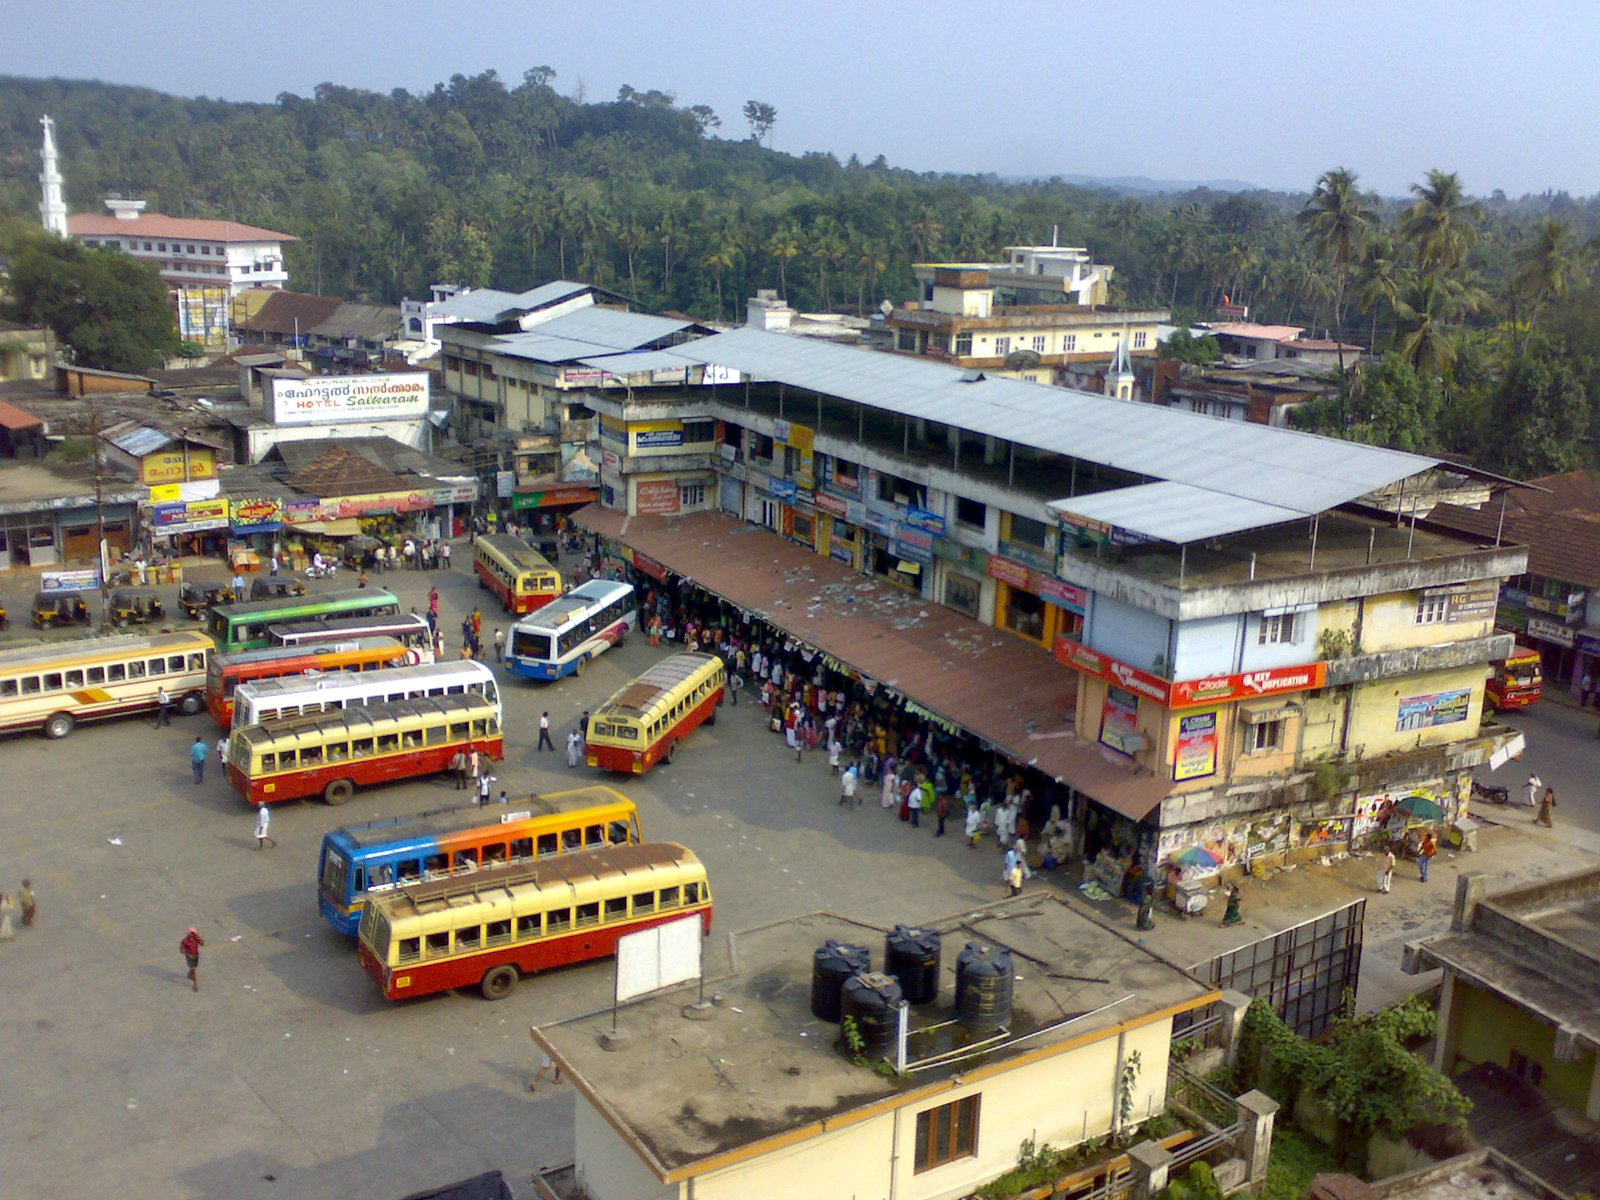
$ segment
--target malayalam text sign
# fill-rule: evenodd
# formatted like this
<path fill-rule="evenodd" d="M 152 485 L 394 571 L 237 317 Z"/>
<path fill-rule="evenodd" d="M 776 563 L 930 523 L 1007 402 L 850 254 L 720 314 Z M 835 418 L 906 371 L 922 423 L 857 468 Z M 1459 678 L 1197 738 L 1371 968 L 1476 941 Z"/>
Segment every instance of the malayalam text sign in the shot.
<path fill-rule="evenodd" d="M 429 407 L 429 378 L 425 372 L 349 376 L 331 376 L 272 380 L 272 418 L 276 424 L 308 424 L 355 420 L 384 420 L 425 417 Z"/>

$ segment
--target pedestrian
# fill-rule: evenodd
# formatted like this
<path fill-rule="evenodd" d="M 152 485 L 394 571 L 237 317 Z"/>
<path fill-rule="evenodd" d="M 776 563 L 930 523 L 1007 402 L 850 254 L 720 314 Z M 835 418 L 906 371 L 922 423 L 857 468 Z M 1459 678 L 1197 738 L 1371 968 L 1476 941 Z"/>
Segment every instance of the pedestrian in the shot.
<path fill-rule="evenodd" d="M 180 943 L 180 950 L 187 964 L 187 978 L 191 982 L 193 991 L 198 992 L 198 982 L 197 973 L 200 961 L 200 952 L 205 943 L 195 927 L 190 927 Z"/>
<path fill-rule="evenodd" d="M 436 616 L 439 610 L 440 604 L 440 594 L 436 586 L 430 586 L 428 601 L 429 611 Z"/>
<path fill-rule="evenodd" d="M 19 890 L 18 898 L 22 914 L 22 924 L 25 928 L 33 926 L 37 906 L 36 897 L 31 885 L 31 879 L 24 879 Z"/>
<path fill-rule="evenodd" d="M 276 839 L 270 835 L 270 811 L 266 803 L 258 804 L 255 834 L 258 843 L 257 847 L 258 851 L 268 845 L 276 846 Z"/>
<path fill-rule="evenodd" d="M 440 569 L 449 570 L 450 568 L 452 551 L 449 542 L 443 542 L 440 546 L 439 551 Z"/>
<path fill-rule="evenodd" d="M 1581 707 L 1589 707 L 1593 698 L 1595 681 L 1592 670 L 1586 670 L 1581 680 Z"/>
<path fill-rule="evenodd" d="M 1530 773 L 1526 783 L 1526 806 L 1533 807 L 1537 805 L 1539 791 L 1543 786 L 1542 781 L 1536 773 Z"/>
<path fill-rule="evenodd" d="M 549 750 L 553 752 L 555 748 L 550 733 L 550 720 L 548 710 L 542 712 L 539 722 L 539 736 L 536 750 Z"/>
<path fill-rule="evenodd" d="M 14 900 L 4 893 L 0 893 L 0 941 L 13 941 L 15 935 L 12 915 L 16 907 Z"/>
<path fill-rule="evenodd" d="M 1540 804 L 1538 813 L 1535 819 L 1536 823 L 1548 828 L 1553 828 L 1552 812 L 1556 804 L 1555 794 L 1553 788 L 1546 788 Z"/>
<path fill-rule="evenodd" d="M 1378 887 L 1380 892 L 1388 894 L 1391 890 L 1393 875 L 1396 863 L 1396 858 L 1392 847 L 1385 850 L 1382 862 L 1378 874 Z"/>
<path fill-rule="evenodd" d="M 882 808 L 891 809 L 897 805 L 899 797 L 899 783 L 896 771 L 896 764 L 893 758 L 885 758 L 883 762 L 880 803 Z"/>
<path fill-rule="evenodd" d="M 507 806 L 509 803 L 508 795 L 506 789 L 501 789 L 498 795 L 497 803 L 503 806 Z"/>
<path fill-rule="evenodd" d="M 158 711 L 156 721 L 155 728 L 160 728 L 164 726 L 170 726 L 170 715 L 171 697 L 164 685 L 158 687 L 157 700 Z"/>
<path fill-rule="evenodd" d="M 1418 851 L 1419 875 L 1421 883 L 1428 883 L 1431 861 L 1437 850 L 1437 842 L 1432 833 L 1428 832 L 1423 835 Z"/>
<path fill-rule="evenodd" d="M 920 828 L 920 820 L 923 809 L 922 801 L 923 797 L 922 789 L 923 779 L 920 775 L 914 784 L 907 782 L 904 786 L 908 789 L 903 803 L 912 828 Z"/>
<path fill-rule="evenodd" d="M 364 589 L 368 587 L 370 580 L 367 572 L 363 569 L 358 576 L 357 583 L 358 589 Z"/>
<path fill-rule="evenodd" d="M 950 810 L 949 797 L 941 794 L 936 798 L 934 811 L 937 819 L 937 829 L 935 837 L 945 837 L 945 826 Z"/>
<path fill-rule="evenodd" d="M 1003 880 L 1005 887 L 1005 896 L 1009 898 L 1019 895 L 1022 889 L 1023 878 L 1021 867 L 1014 850 L 1008 849 L 1003 869 Z"/>
<path fill-rule="evenodd" d="M 1024 878 L 1032 878 L 1033 873 L 1027 859 L 1027 851 L 1026 838 L 1018 836 L 1015 843 L 1015 848 Z"/>
<path fill-rule="evenodd" d="M 469 746 L 468 755 L 468 769 L 471 786 L 475 787 L 477 779 L 483 770 L 483 761 L 481 752 L 477 747 Z"/>
<path fill-rule="evenodd" d="M 839 806 L 854 807 L 860 804 L 856 797 L 858 777 L 858 764 L 852 763 L 843 773 L 840 778 L 840 787 Z"/>
<path fill-rule="evenodd" d="M 976 804 L 967 808 L 964 826 L 964 835 L 969 848 L 976 847 L 981 828 L 982 816 L 981 810 Z"/>
<path fill-rule="evenodd" d="M 218 738 L 215 749 L 220 770 L 225 770 L 228 759 L 229 736 L 224 734 Z"/>
<path fill-rule="evenodd" d="M 483 616 L 480 609 L 475 606 L 471 612 L 470 617 L 470 627 L 472 635 L 476 638 L 480 638 L 483 625 Z"/>
<path fill-rule="evenodd" d="M 737 706 L 739 702 L 739 694 L 744 689 L 745 683 L 743 676 L 736 671 L 729 674 L 729 697 L 733 706 Z"/>
<path fill-rule="evenodd" d="M 197 786 L 203 783 L 205 766 L 208 755 L 208 749 L 202 737 L 197 736 L 191 748 L 190 755 L 194 781 Z"/>
<path fill-rule="evenodd" d="M 242 573 L 235 571 L 231 581 L 231 589 L 234 595 L 235 600 L 242 599 L 245 588 L 245 581 Z"/>
<path fill-rule="evenodd" d="M 494 650 L 497 663 L 504 663 L 505 637 L 505 632 L 503 628 L 497 627 L 494 632 L 493 637 Z"/>
<path fill-rule="evenodd" d="M 578 731 L 574 729 L 568 733 L 566 750 L 567 758 L 567 764 L 570 770 L 578 765 L 581 757 L 583 740 Z"/>
<path fill-rule="evenodd" d="M 449 761 L 449 769 L 456 779 L 456 790 L 465 790 L 468 786 L 468 759 L 465 752 L 458 749 Z"/>
<path fill-rule="evenodd" d="M 548 1052 L 541 1052 L 540 1065 L 529 1087 L 529 1092 L 537 1092 L 538 1084 L 553 1067 L 554 1073 L 552 1081 L 553 1085 L 560 1085 L 563 1081 L 560 1065 L 554 1063 Z"/>
<path fill-rule="evenodd" d="M 492 785 L 495 781 L 495 776 L 486 771 L 479 776 L 478 783 L 478 802 L 480 807 L 485 806 L 490 802 L 490 798 Z"/>
<path fill-rule="evenodd" d="M 435 661 L 444 661 L 445 651 L 445 641 L 442 631 L 436 628 L 433 630 L 434 650 Z"/>
<path fill-rule="evenodd" d="M 279 560 L 277 554 L 272 554 L 269 559 L 269 576 L 276 577 L 279 573 Z"/>
<path fill-rule="evenodd" d="M 841 743 L 836 738 L 829 741 L 828 746 L 828 759 L 830 767 L 830 773 L 835 776 L 840 775 L 840 760 L 843 748 Z"/>
<path fill-rule="evenodd" d="M 590 714 L 588 710 L 584 710 L 581 714 L 578 727 L 581 736 L 586 744 L 590 718 Z"/>
<path fill-rule="evenodd" d="M 1242 923 L 1241 903 L 1242 899 L 1241 889 L 1237 884 L 1229 889 L 1225 911 L 1221 923 L 1224 927 Z"/>

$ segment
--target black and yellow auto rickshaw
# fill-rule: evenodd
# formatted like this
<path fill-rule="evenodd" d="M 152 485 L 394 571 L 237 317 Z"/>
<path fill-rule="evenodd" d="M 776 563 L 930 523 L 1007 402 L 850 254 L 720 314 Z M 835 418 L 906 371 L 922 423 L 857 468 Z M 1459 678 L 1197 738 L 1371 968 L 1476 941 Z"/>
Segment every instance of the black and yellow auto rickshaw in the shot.
<path fill-rule="evenodd" d="M 295 576 L 269 576 L 255 578 L 250 585 L 250 600 L 280 599 L 306 595 L 305 583 Z"/>
<path fill-rule="evenodd" d="M 228 583 L 200 583 L 186 580 L 179 588 L 178 602 L 190 619 L 199 620 L 203 618 L 207 609 L 215 605 L 232 603 L 239 597 Z"/>
<path fill-rule="evenodd" d="M 35 596 L 31 608 L 32 625 L 40 629 L 71 625 L 75 623 L 87 625 L 91 620 L 89 607 L 82 594 L 76 591 L 49 590 L 38 592 Z"/>
<path fill-rule="evenodd" d="M 165 618 L 165 610 L 158 593 L 152 588 L 130 587 L 116 589 L 111 592 L 108 604 L 109 618 L 114 625 L 121 626 L 158 622 Z"/>

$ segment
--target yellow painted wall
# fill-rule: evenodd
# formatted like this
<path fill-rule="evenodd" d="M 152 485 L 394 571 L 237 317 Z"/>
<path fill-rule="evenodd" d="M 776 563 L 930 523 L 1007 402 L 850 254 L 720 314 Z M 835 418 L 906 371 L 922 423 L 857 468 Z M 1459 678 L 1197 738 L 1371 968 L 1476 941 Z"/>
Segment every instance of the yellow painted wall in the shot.
<path fill-rule="evenodd" d="M 1378 681 L 1354 687 L 1349 741 L 1353 753 L 1369 757 L 1393 750 L 1442 745 L 1476 736 L 1480 722 L 1484 683 L 1484 667 L 1469 666 L 1447 671 L 1431 672 Z M 1464 690 L 1471 691 L 1465 720 L 1448 724 L 1403 731 L 1396 729 L 1400 700 L 1432 693 Z"/>
<path fill-rule="evenodd" d="M 1362 652 L 1431 645 L 1487 636 L 1493 631 L 1493 616 L 1453 623 L 1417 624 L 1416 617 L 1419 593 L 1414 591 L 1367 598 L 1362 625 Z M 1480 585 L 1487 590 L 1495 588 L 1493 582 Z"/>
<path fill-rule="evenodd" d="M 883 1200 L 891 1194 L 891 1161 L 895 1175 L 892 1193 L 898 1200 L 955 1200 L 1016 1165 L 1019 1144 L 1026 1138 L 1066 1147 L 1110 1130 L 1118 1040 L 1114 1037 L 942 1093 L 936 1097 L 695 1179 L 694 1200 L 816 1200 L 820 1196 Z M 977 1093 L 981 1096 L 976 1155 L 919 1173 L 915 1172 L 916 1113 Z M 1165 1091 L 1171 1026 L 1164 1020 L 1129 1033 L 1124 1051 L 1139 1051 L 1143 1063 L 1135 1090 L 1136 1122 L 1160 1111 Z M 596 1193 L 596 1200 L 611 1200 L 611 1195 Z"/>
<path fill-rule="evenodd" d="M 574 1104 L 574 1161 L 578 1168 L 578 1182 L 584 1186 L 592 1200 L 679 1200 L 681 1185 L 665 1185 L 582 1094 L 578 1094 Z"/>
<path fill-rule="evenodd" d="M 1590 1083 L 1597 1065 L 1594 1053 L 1582 1053 L 1576 1062 L 1562 1063 L 1554 1058 L 1555 1028 L 1532 1018 L 1524 1010 L 1493 994 L 1458 979 L 1451 1016 L 1456 1060 L 1449 1066 L 1452 1075 L 1487 1061 L 1508 1069 L 1513 1049 L 1542 1066 L 1544 1073 L 1540 1088 L 1554 1099 L 1581 1112 L 1588 1102 Z"/>

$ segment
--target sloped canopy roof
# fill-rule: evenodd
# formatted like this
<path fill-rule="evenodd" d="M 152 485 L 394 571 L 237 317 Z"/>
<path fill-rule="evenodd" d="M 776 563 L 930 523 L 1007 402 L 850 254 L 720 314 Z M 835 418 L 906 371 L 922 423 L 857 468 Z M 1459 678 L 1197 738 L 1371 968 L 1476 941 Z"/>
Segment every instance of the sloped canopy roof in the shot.
<path fill-rule="evenodd" d="M 1154 539 L 1182 544 L 1301 519 L 1305 515 L 1288 507 L 1225 495 L 1175 482 L 1158 482 L 1050 502 L 1047 506 L 1058 515 L 1081 518 L 1123 529 Z"/>

